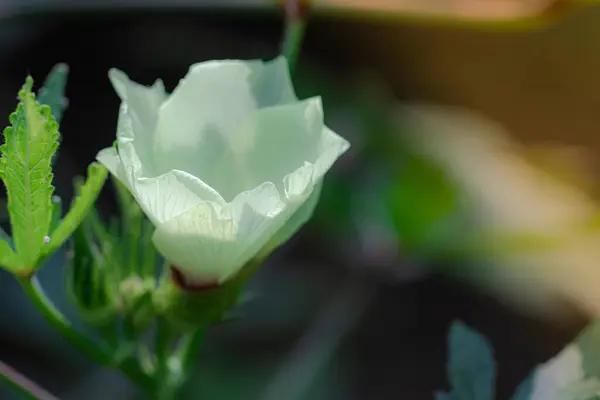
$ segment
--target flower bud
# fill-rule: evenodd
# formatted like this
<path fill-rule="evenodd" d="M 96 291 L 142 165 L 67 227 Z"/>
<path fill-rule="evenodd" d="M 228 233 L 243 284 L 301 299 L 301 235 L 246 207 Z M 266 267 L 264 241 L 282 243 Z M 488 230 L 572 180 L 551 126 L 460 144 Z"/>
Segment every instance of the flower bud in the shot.
<path fill-rule="evenodd" d="M 155 288 L 155 280 L 148 278 L 142 278 L 138 276 L 131 276 L 119 283 L 119 309 L 125 320 L 136 334 L 142 332 L 150 326 L 154 317 L 154 308 L 152 302 L 152 293 Z"/>
<path fill-rule="evenodd" d="M 69 298 L 79 311 L 83 319 L 90 325 L 100 327 L 108 326 L 114 321 L 117 312 L 116 305 L 117 294 L 115 281 L 109 270 L 108 259 L 93 241 L 86 230 L 86 225 L 82 224 L 75 231 L 73 237 L 73 244 L 68 257 L 66 280 L 67 291 Z"/>

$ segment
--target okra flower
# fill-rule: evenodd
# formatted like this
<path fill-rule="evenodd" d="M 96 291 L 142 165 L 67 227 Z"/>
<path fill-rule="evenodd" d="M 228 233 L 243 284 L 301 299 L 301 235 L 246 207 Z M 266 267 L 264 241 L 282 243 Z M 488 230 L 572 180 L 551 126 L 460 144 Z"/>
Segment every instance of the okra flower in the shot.
<path fill-rule="evenodd" d="M 113 69 L 108 73 L 112 84 L 122 101 L 117 126 L 117 148 L 107 148 L 99 152 L 96 158 L 126 185 L 156 228 L 153 239 L 156 248 L 183 276 L 186 286 L 220 284 L 232 277 L 250 260 L 275 248 L 290 238 L 311 215 L 318 199 L 322 178 L 339 156 L 348 149 L 349 143 L 324 125 L 322 104 L 319 97 L 300 100 L 296 97 L 284 57 L 269 62 L 229 60 L 204 62 L 192 65 L 171 95 L 167 95 L 162 81 L 157 80 L 153 86 L 146 87 L 131 81 L 123 72 Z"/>

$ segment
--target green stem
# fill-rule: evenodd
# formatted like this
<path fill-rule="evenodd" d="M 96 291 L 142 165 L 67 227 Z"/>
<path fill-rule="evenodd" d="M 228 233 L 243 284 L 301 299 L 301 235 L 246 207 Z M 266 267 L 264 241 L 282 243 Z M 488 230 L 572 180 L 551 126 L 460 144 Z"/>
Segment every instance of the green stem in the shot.
<path fill-rule="evenodd" d="M 10 385 L 14 389 L 24 396 L 24 398 L 36 400 L 57 400 L 59 399 L 29 379 L 7 364 L 0 361 L 0 378 Z"/>
<path fill-rule="evenodd" d="M 204 343 L 206 335 L 206 329 L 201 329 L 196 332 L 187 335 L 183 338 L 178 350 L 178 358 L 181 363 L 182 372 L 185 380 L 191 371 L 195 368 L 198 355 L 199 352 Z"/>
<path fill-rule="evenodd" d="M 155 364 L 154 379 L 157 385 L 156 396 L 158 400 L 169 400 L 174 398 L 177 382 L 175 382 L 173 372 L 169 363 L 171 354 L 173 334 L 167 321 L 159 317 L 156 323 L 155 344 L 155 354 L 156 360 Z"/>
<path fill-rule="evenodd" d="M 171 347 L 173 336 L 167 321 L 162 318 L 158 318 L 156 325 L 155 351 L 157 359 L 157 369 L 159 372 L 159 374 L 164 374 L 168 369 L 168 364 L 169 358 L 171 354 Z"/>
<path fill-rule="evenodd" d="M 156 347 L 157 365 L 158 366 L 155 378 L 157 385 L 156 398 L 160 400 L 169 400 L 175 398 L 178 392 L 187 381 L 195 366 L 198 353 L 204 341 L 206 331 L 202 329 L 195 332 L 187 334 L 182 337 L 175 353 L 172 352 L 173 333 L 170 328 L 167 322 L 159 320 L 157 327 Z"/>
<path fill-rule="evenodd" d="M 24 292 L 34 305 L 43 315 L 46 320 L 64 337 L 75 346 L 89 357 L 98 363 L 104 365 L 110 364 L 112 360 L 112 356 L 104 347 L 92 342 L 86 337 L 75 330 L 65 316 L 59 311 L 45 294 L 39 284 L 36 278 L 34 277 L 30 279 L 23 279 L 19 278 L 18 280 Z"/>
<path fill-rule="evenodd" d="M 291 20 L 286 22 L 283 44 L 282 45 L 282 53 L 286 58 L 288 62 L 290 73 L 294 72 L 297 62 L 305 30 L 305 23 L 301 20 Z"/>
<path fill-rule="evenodd" d="M 104 346 L 92 341 L 82 334 L 75 330 L 69 320 L 59 311 L 45 294 L 39 284 L 36 278 L 33 277 L 29 279 L 17 278 L 17 279 L 23 291 L 49 324 L 61 334 L 66 339 L 91 359 L 101 365 L 118 368 L 141 388 L 147 390 L 153 386 L 152 379 L 141 371 L 135 358 L 129 357 L 122 361 L 119 365 L 115 365 L 112 352 Z"/>
<path fill-rule="evenodd" d="M 199 350 L 204 342 L 205 334 L 205 329 L 201 329 L 196 332 L 185 335 L 181 340 L 176 352 L 173 356 L 174 363 L 169 367 L 168 384 L 162 384 L 162 393 L 160 393 L 158 399 L 162 400 L 166 400 L 174 398 L 179 390 L 184 386 L 195 367 L 197 357 Z"/>
<path fill-rule="evenodd" d="M 306 25 L 305 15 L 307 12 L 308 5 L 306 0 L 286 0 L 285 7 L 285 20 L 284 35 L 282 43 L 281 54 L 285 56 L 288 62 L 290 73 L 293 74 L 296 65 L 304 36 Z"/>

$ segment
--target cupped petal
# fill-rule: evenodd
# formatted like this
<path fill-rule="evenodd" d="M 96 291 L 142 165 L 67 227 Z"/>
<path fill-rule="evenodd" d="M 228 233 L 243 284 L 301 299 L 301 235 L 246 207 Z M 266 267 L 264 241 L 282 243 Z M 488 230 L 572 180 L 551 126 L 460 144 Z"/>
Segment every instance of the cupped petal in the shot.
<path fill-rule="evenodd" d="M 289 70 L 289 66 L 287 60 L 283 55 L 255 67 L 255 74 L 252 82 L 253 92 L 259 107 L 263 108 L 294 103 L 298 101 L 294 89 Z"/>
<path fill-rule="evenodd" d="M 214 162 L 221 159 L 231 139 L 239 134 L 239 126 L 253 113 L 258 109 L 278 105 L 295 103 L 297 99 L 289 73 L 287 61 L 283 56 L 268 62 L 257 60 L 244 61 L 238 60 L 209 61 L 193 65 L 186 76 L 179 84 L 167 102 L 160 109 L 155 149 L 162 173 L 172 169 L 186 170 L 197 177 L 211 169 Z"/>
<path fill-rule="evenodd" d="M 312 216 L 320 197 L 322 185 L 322 180 L 315 185 L 315 186 L 310 189 L 310 193 L 297 209 L 285 223 L 273 236 L 265 247 L 260 252 L 267 255 L 291 239 L 291 238 L 305 223 L 309 221 Z"/>
<path fill-rule="evenodd" d="M 157 112 L 161 104 L 167 99 L 168 95 L 165 89 L 164 84 L 161 79 L 157 79 L 153 85 L 149 87 L 137 83 L 131 80 L 126 73 L 115 68 L 109 69 L 109 79 L 120 99 L 130 105 L 140 117 L 141 122 L 156 121 L 157 116 Z"/>
<path fill-rule="evenodd" d="M 187 75 L 180 82 L 168 100 L 159 109 L 157 135 L 155 141 L 155 146 L 159 167 L 164 172 L 173 169 L 184 170 L 197 176 L 210 165 L 204 161 L 207 154 L 222 151 L 222 147 L 213 143 L 216 139 L 220 144 L 225 139 L 235 134 L 240 123 L 256 110 L 258 105 L 253 92 L 251 82 L 256 70 L 263 63 L 256 61 L 223 60 L 199 63 L 191 66 Z"/>
<path fill-rule="evenodd" d="M 242 127 L 240 132 L 231 142 L 223 159 L 230 169 L 218 169 L 211 171 L 216 175 L 209 181 L 222 182 L 235 182 L 237 186 L 230 184 L 226 187 L 215 188 L 227 199 L 242 191 L 256 186 L 263 182 L 273 182 L 281 193 L 287 193 L 289 189 L 287 180 L 300 168 L 306 164 L 313 165 L 312 185 L 318 181 L 337 159 L 349 146 L 348 142 L 324 126 L 321 98 L 315 97 L 289 105 L 271 107 L 260 110 L 250 117 Z M 304 187 L 298 191 L 304 193 Z"/>
<path fill-rule="evenodd" d="M 213 186 L 226 200 L 230 200 L 239 193 L 254 188 L 264 182 L 272 182 L 283 196 L 284 191 L 284 177 L 302 167 L 307 162 L 314 162 L 318 156 L 319 137 L 323 127 L 323 116 L 320 98 L 312 98 L 307 100 L 288 105 L 271 107 L 259 110 L 250 116 L 240 128 L 239 133 L 231 139 L 223 154 L 217 167 L 205 172 L 202 179 Z"/>
<path fill-rule="evenodd" d="M 122 160 L 126 166 L 133 161 L 138 169 L 143 169 L 142 175 L 150 177 L 158 175 L 155 164 L 154 149 L 154 138 L 160 105 L 168 98 L 163 82 L 159 79 L 150 88 L 131 81 L 125 73 L 113 68 L 108 73 L 111 82 L 115 90 L 121 99 L 117 124 L 117 138 L 120 148 L 123 141 L 131 144 L 134 155 L 131 160 Z"/>
<path fill-rule="evenodd" d="M 158 225 L 153 238 L 157 250 L 171 263 L 177 266 L 184 276 L 187 283 L 223 282 L 240 270 L 250 259 L 254 257 L 267 242 L 283 225 L 290 215 L 289 208 L 280 199 L 277 189 L 270 183 L 265 183 L 252 190 L 242 193 L 231 203 L 224 207 L 212 202 L 203 202 L 187 212 Z"/>
<path fill-rule="evenodd" d="M 319 139 L 318 150 L 318 155 L 313 164 L 314 165 L 313 174 L 313 182 L 319 181 L 332 166 L 338 158 L 346 152 L 350 148 L 350 143 L 330 129 L 324 126 Z"/>
<path fill-rule="evenodd" d="M 139 156 L 146 169 L 156 174 L 154 166 L 153 147 L 155 133 L 158 119 L 159 106 L 168 98 L 163 83 L 159 78 L 151 87 L 144 86 L 130 80 L 124 72 L 113 68 L 109 72 L 109 78 L 115 90 L 122 101 L 119 118 L 121 120 L 120 127 L 125 129 L 117 129 L 117 139 L 134 139 L 134 145 Z"/>
<path fill-rule="evenodd" d="M 141 160 L 134 144 L 136 140 L 126 137 L 120 137 L 118 141 L 118 149 L 105 149 L 100 152 L 97 157 L 100 162 L 107 166 L 110 171 L 125 184 L 149 219 L 155 224 L 160 224 L 186 211 L 204 201 L 210 201 L 219 204 L 224 203 L 222 197 L 213 189 L 199 179 L 184 171 L 173 170 L 155 177 Z M 126 131 L 132 129 L 127 113 L 127 105 L 122 103 L 118 131 Z"/>
<path fill-rule="evenodd" d="M 136 140 L 134 130 L 134 126 L 131 114 L 130 115 L 128 103 L 122 102 L 120 106 L 117 124 L 117 141 L 118 147 L 117 152 L 124 168 L 126 183 L 128 187 L 133 187 L 133 180 L 143 177 L 151 177 L 155 176 L 155 172 L 150 155 L 144 145 L 147 144 L 144 140 Z"/>
<path fill-rule="evenodd" d="M 129 188 L 129 180 L 127 179 L 125 170 L 122 162 L 117 151 L 114 147 L 110 147 L 101 150 L 97 153 L 96 160 L 105 166 L 111 174 L 121 181 L 125 185 Z"/>
<path fill-rule="evenodd" d="M 349 143 L 329 129 L 325 127 L 322 134 L 322 151 L 314 164 L 306 163 L 306 165 L 284 178 L 284 184 L 287 202 L 290 208 L 294 207 L 298 208 L 279 231 L 272 238 L 262 251 L 268 254 L 289 240 L 312 216 L 320 197 L 324 174 L 330 169 L 333 164 L 349 147 Z"/>
<path fill-rule="evenodd" d="M 133 180 L 131 189 L 132 193 L 150 220 L 156 225 L 162 224 L 190 210 L 204 202 L 209 202 L 222 206 L 226 203 L 217 192 L 199 179 L 184 171 L 174 170 L 159 176 L 151 178 L 142 177 Z"/>

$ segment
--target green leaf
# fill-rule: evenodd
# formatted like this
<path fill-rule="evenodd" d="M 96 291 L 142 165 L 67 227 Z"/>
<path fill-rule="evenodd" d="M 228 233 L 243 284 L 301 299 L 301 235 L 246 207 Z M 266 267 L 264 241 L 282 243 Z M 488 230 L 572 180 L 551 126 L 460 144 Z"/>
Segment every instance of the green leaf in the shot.
<path fill-rule="evenodd" d="M 0 267 L 12 272 L 16 272 L 19 268 L 19 264 L 18 259 L 15 253 L 8 242 L 4 238 L 0 238 Z"/>
<path fill-rule="evenodd" d="M 43 86 L 38 93 L 38 101 L 40 104 L 47 105 L 51 108 L 52 113 L 57 123 L 60 124 L 64 112 L 68 104 L 68 100 L 64 95 L 69 72 L 69 68 L 65 63 L 60 63 L 55 65 L 47 76 Z"/>
<path fill-rule="evenodd" d="M 60 197 L 55 195 L 51 199 L 52 209 L 50 229 L 49 230 L 48 235 L 50 238 L 54 232 L 59 225 L 61 220 L 62 214 L 62 202 Z"/>
<path fill-rule="evenodd" d="M 49 256 L 62 247 L 75 230 L 81 223 L 93 206 L 106 180 L 108 171 L 101 164 L 93 163 L 88 168 L 88 175 L 86 181 L 80 189 L 77 197 L 74 201 L 69 211 L 54 232 L 47 246 L 44 247 L 44 258 Z"/>
<path fill-rule="evenodd" d="M 53 115 L 60 126 L 60 124 L 65 110 L 68 104 L 68 99 L 64 96 L 69 70 L 67 64 L 60 63 L 55 65 L 46 78 L 43 86 L 38 93 L 38 102 L 41 104 L 48 105 L 51 109 Z M 54 165 L 58 156 L 58 152 L 55 152 L 51 162 Z M 61 138 L 58 138 L 59 144 Z"/>
<path fill-rule="evenodd" d="M 66 64 L 61 63 L 54 66 L 46 78 L 44 85 L 38 92 L 37 102 L 41 104 L 49 106 L 54 117 L 57 123 L 60 124 L 64 112 L 68 104 L 68 101 L 64 94 L 69 70 Z M 0 197 L 0 222 L 9 220 L 9 216 L 7 208 L 7 200 Z M 51 164 L 54 165 L 58 152 L 56 151 L 53 156 Z M 58 140 L 60 143 L 60 135 Z"/>
<path fill-rule="evenodd" d="M 453 399 L 470 400 L 493 400 L 495 396 L 495 390 L 496 368 L 492 348 L 487 339 L 461 322 L 455 321 L 450 329 L 449 338 L 449 362 L 447 366 L 447 372 L 452 388 L 451 393 L 436 393 L 436 398 L 447 400 Z"/>
<path fill-rule="evenodd" d="M 35 268 L 44 246 L 44 239 L 50 228 L 52 212 L 51 197 L 54 189 L 52 185 L 51 159 L 58 146 L 58 126 L 49 107 L 40 105 L 32 92 L 33 81 L 32 77 L 27 77 L 26 82 L 19 94 L 20 102 L 16 111 L 10 115 L 11 126 L 4 130 L 5 143 L 0 148 L 0 176 L 4 182 L 7 190 L 8 205 L 14 244 L 20 264 L 19 268 L 26 269 Z"/>

